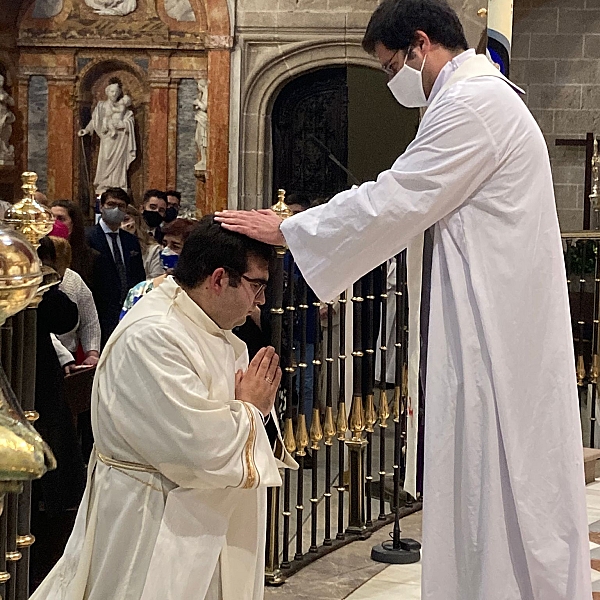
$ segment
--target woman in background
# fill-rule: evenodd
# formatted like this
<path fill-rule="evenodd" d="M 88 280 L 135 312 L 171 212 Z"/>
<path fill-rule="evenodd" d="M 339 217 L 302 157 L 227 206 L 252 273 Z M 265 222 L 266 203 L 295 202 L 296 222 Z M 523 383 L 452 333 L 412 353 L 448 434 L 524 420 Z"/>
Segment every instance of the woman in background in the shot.
<path fill-rule="evenodd" d="M 152 235 L 147 232 L 147 225 L 143 221 L 140 212 L 132 204 L 127 205 L 126 217 L 121 226 L 126 231 L 136 236 L 141 246 L 145 272 L 147 278 L 153 278 L 164 274 L 160 261 L 160 257 L 161 247 Z"/>

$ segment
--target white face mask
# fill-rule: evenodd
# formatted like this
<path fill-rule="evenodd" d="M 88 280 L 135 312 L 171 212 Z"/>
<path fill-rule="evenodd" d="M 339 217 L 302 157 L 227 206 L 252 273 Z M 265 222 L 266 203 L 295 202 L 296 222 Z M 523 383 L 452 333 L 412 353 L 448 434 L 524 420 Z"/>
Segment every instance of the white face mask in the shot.
<path fill-rule="evenodd" d="M 428 106 L 428 102 L 424 92 L 422 74 L 426 59 L 425 55 L 420 71 L 406 65 L 406 57 L 403 66 L 393 78 L 388 82 L 388 86 L 397 101 L 402 105 L 408 108 L 415 108 Z M 405 56 L 408 57 L 410 48 Z"/>

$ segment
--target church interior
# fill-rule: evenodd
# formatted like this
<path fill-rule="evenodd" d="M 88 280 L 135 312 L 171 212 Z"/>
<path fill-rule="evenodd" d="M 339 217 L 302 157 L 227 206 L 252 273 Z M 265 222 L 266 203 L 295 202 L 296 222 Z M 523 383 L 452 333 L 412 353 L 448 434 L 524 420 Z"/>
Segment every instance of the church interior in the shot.
<path fill-rule="evenodd" d="M 379 0 L 2 0 L 0 8 L 0 198 L 5 217 L 0 230 L 0 264 L 0 364 L 0 432 L 35 425 L 35 314 L 44 290 L 60 282 L 51 273 L 36 271 L 31 251 L 52 228 L 50 206 L 63 199 L 77 205 L 88 227 L 98 222 L 101 192 L 116 187 L 124 188 L 140 214 L 145 208 L 145 191 L 180 192 L 179 218 L 193 219 L 225 209 L 277 209 L 281 215 L 297 202 L 318 204 L 387 170 L 415 138 L 423 112 L 398 105 L 386 87 L 387 77 L 377 60 L 361 48 L 364 31 Z M 290 292 L 293 269 L 280 251 L 269 315 L 272 344 L 281 351 L 283 366 L 281 423 L 284 443 L 301 468 L 285 473 L 283 488 L 268 491 L 265 590 L 267 600 L 421 599 L 422 424 L 412 426 L 413 408 L 408 402 L 408 333 L 406 260 L 400 254 L 333 303 L 320 304 L 301 279 Z M 583 438 L 593 597 L 600 598 L 600 479 L 595 478 L 600 445 L 598 426 L 600 275 L 600 1 L 588 0 L 448 0 L 462 21 L 470 47 L 489 50 L 504 74 L 524 91 L 523 99 L 544 135 L 549 153 L 565 257 Z M 26 600 L 39 582 L 34 562 L 41 561 L 44 575 L 60 555 L 76 516 L 72 511 L 60 519 L 31 517 L 41 501 L 34 481 L 52 462 L 38 447 L 37 466 L 13 482 L 0 466 L 0 598 Z M 92 377 L 78 376 L 66 382 L 70 415 L 83 443 L 90 434 L 82 424 L 89 411 Z M 27 289 L 18 298 L 8 278 L 11 252 L 28 262 Z M 374 548 L 393 548 L 400 555 L 373 560 Z M 26 235 L 30 247 L 10 238 L 11 227 Z M 56 537 L 56 545 L 42 541 L 48 535 Z"/>

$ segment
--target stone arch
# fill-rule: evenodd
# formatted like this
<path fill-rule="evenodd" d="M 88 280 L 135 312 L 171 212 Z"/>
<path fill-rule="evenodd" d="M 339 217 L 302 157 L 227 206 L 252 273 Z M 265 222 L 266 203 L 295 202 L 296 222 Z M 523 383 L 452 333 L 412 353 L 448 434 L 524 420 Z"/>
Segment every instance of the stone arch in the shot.
<path fill-rule="evenodd" d="M 288 82 L 303 74 L 325 67 L 352 65 L 380 68 L 378 62 L 363 51 L 359 40 L 354 41 L 329 39 L 318 42 L 300 43 L 290 46 L 277 56 L 266 62 L 249 74 L 241 99 L 240 114 L 240 132 L 238 196 L 240 208 L 262 208 L 272 204 L 272 158 L 270 118 L 273 106 L 279 92 Z"/>

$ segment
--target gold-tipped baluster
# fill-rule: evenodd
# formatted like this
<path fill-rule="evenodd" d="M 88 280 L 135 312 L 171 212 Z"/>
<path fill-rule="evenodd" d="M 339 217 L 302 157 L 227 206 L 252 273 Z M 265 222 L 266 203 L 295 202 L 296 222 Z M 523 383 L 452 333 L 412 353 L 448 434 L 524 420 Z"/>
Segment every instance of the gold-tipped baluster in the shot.
<path fill-rule="evenodd" d="M 325 445 L 329 446 L 333 446 L 333 439 L 336 434 L 336 429 L 333 417 L 333 412 L 332 407 L 328 406 L 326 407 L 325 416 L 323 430 L 325 441 L 324 440 Z"/>
<path fill-rule="evenodd" d="M 577 362 L 577 382 L 578 386 L 584 386 L 584 381 L 586 374 L 584 359 L 583 355 L 579 355 Z"/>
<path fill-rule="evenodd" d="M 282 219 L 286 219 L 294 215 L 285 202 L 286 191 L 282 189 L 278 189 L 278 202 L 270 208 Z"/>
<path fill-rule="evenodd" d="M 296 442 L 293 429 L 293 423 L 291 418 L 286 418 L 284 426 L 284 434 L 283 439 L 285 447 L 289 454 L 293 454 L 296 450 Z"/>
<path fill-rule="evenodd" d="M 338 411 L 337 415 L 336 424 L 337 439 L 341 441 L 345 440 L 348 427 L 348 422 L 345 403 L 343 401 L 338 404 Z"/>
<path fill-rule="evenodd" d="M 363 408 L 362 397 L 356 394 L 353 398 L 350 417 L 349 427 L 352 434 L 352 439 L 357 441 L 362 439 L 362 433 L 365 428 L 365 418 Z"/>
<path fill-rule="evenodd" d="M 597 384 L 600 377 L 600 358 L 598 354 L 594 354 L 592 358 L 592 364 L 590 370 L 590 382 L 593 384 Z"/>
<path fill-rule="evenodd" d="M 311 449 L 318 451 L 320 448 L 320 442 L 323 438 L 323 430 L 321 426 L 319 409 L 315 408 L 314 407 L 310 431 Z"/>
<path fill-rule="evenodd" d="M 370 433 L 374 433 L 374 426 L 377 421 L 377 414 L 375 410 L 374 402 L 374 398 L 373 394 L 369 394 L 366 399 L 365 418 L 365 430 Z"/>
<path fill-rule="evenodd" d="M 297 456 L 306 456 L 306 449 L 309 443 L 309 439 L 308 432 L 306 424 L 306 416 L 303 414 L 299 414 L 298 419 L 296 435 L 296 452 Z"/>
<path fill-rule="evenodd" d="M 378 413 L 379 423 L 380 428 L 387 428 L 387 420 L 390 415 L 389 406 L 387 396 L 387 391 L 385 388 L 381 390 L 380 397 L 379 409 Z"/>

